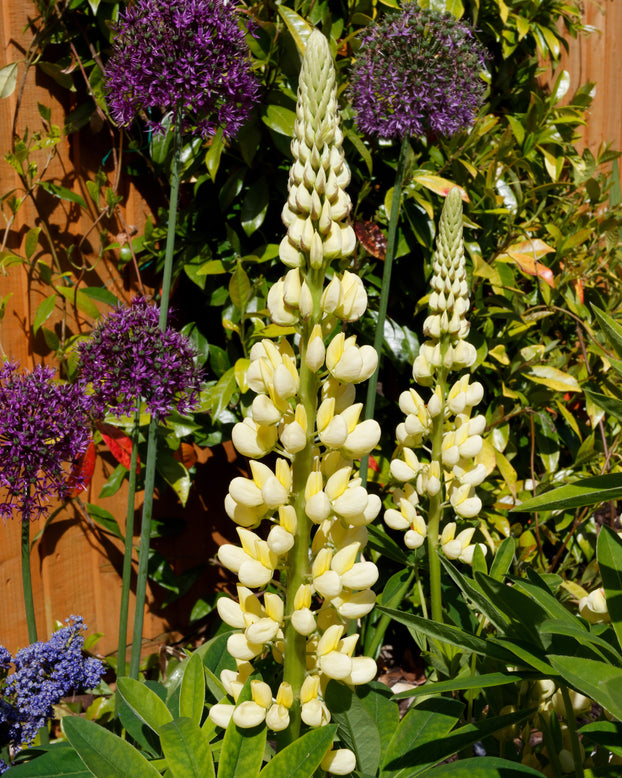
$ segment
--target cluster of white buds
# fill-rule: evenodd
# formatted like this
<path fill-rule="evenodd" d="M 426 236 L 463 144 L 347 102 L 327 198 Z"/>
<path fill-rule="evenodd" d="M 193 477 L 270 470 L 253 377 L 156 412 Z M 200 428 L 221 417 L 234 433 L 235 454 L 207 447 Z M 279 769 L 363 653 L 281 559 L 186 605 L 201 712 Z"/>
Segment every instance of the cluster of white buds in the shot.
<path fill-rule="evenodd" d="M 355 235 L 348 221 L 351 202 L 344 188 L 349 181 L 338 121 L 334 67 L 326 38 L 315 30 L 308 39 L 300 80 L 288 199 L 282 215 L 288 231 L 280 246 L 280 259 L 291 269 L 269 290 L 268 307 L 274 323 L 297 329 L 297 354 L 285 338 L 258 341 L 251 349 L 246 382 L 255 395 L 246 419 L 234 426 L 232 438 L 237 451 L 250 458 L 251 478 L 234 477 L 224 504 L 228 515 L 236 524 L 240 545 L 225 544 L 218 551 L 220 563 L 239 577 L 237 602 L 225 596 L 218 601 L 219 615 L 234 630 L 226 646 L 238 665 L 238 673 L 224 672 L 222 684 L 233 701 L 212 706 L 210 719 L 223 727 L 232 719 L 240 727 L 252 727 L 263 721 L 276 732 L 289 726 L 291 709 L 306 726 L 318 728 L 331 720 L 323 695 L 330 679 L 353 685 L 369 682 L 377 673 L 374 659 L 355 655 L 358 634 L 350 634 L 347 625 L 370 612 L 376 600 L 371 588 L 378 578 L 378 568 L 363 556 L 368 537 L 366 526 L 381 512 L 380 498 L 366 493 L 353 461 L 369 454 L 380 440 L 380 427 L 374 420 L 360 421 L 362 405 L 355 402 L 355 385 L 370 378 L 379 361 L 375 350 L 341 331 L 340 322 L 354 321 L 364 313 L 368 299 L 360 278 L 347 270 L 327 276 L 331 260 L 346 258 L 354 249 Z M 251 701 L 238 702 L 240 691 L 253 672 L 252 662 L 270 653 L 283 666 L 283 682 L 275 694 L 262 680 L 250 680 Z M 346 749 L 331 750 L 322 765 L 336 775 L 354 770 L 354 755 Z M 272 452 L 279 454 L 270 465 L 256 460 Z M 252 531 L 269 521 L 270 532 Z"/>
<path fill-rule="evenodd" d="M 391 464 L 391 475 L 404 486 L 394 491 L 394 507 L 385 512 L 385 521 L 390 528 L 405 531 L 404 542 L 408 548 L 419 548 L 428 535 L 429 528 L 422 502 L 435 498 L 435 506 L 449 507 L 459 519 L 474 519 L 483 507 L 475 489 L 487 475 L 486 467 L 474 461 L 482 449 L 486 417 L 473 411 L 483 398 L 483 386 L 465 374 L 451 385 L 447 379 L 450 372 L 472 366 L 476 357 L 475 348 L 465 340 L 470 329 L 466 316 L 469 306 L 462 233 L 462 203 L 459 189 L 454 188 L 448 194 L 440 220 L 431 283 L 430 312 L 423 327 L 427 338 L 414 362 L 412 375 L 419 385 L 432 388 L 427 402 L 413 387 L 401 394 L 399 404 L 406 419 L 395 429 L 399 449 Z M 441 529 L 436 520 L 434 547 L 439 547 L 448 558 L 470 563 L 477 545 L 471 543 L 475 527 L 469 527 L 456 534 L 457 524 L 453 520 Z M 422 451 L 420 459 L 415 449 Z M 479 544 L 485 554 L 486 546 Z"/>

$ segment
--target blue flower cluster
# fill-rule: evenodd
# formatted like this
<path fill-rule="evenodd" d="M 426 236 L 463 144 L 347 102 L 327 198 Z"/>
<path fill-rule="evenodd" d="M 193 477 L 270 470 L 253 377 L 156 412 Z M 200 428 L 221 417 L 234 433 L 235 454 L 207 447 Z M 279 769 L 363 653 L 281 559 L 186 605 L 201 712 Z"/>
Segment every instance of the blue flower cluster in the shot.
<path fill-rule="evenodd" d="M 104 666 L 100 660 L 84 655 L 83 650 L 85 625 L 81 616 L 71 616 L 65 622 L 65 626 L 56 631 L 47 642 L 36 642 L 22 649 L 12 658 L 6 648 L 0 646 L 0 745 L 10 742 L 15 751 L 32 743 L 39 729 L 53 717 L 53 708 L 63 697 L 97 687 L 104 673 Z M 11 663 L 15 672 L 9 673 Z"/>

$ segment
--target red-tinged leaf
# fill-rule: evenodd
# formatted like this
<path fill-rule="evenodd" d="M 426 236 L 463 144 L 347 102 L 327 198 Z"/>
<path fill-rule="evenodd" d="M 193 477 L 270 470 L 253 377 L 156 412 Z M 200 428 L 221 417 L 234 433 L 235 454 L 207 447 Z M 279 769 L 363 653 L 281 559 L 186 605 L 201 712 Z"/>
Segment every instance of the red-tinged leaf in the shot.
<path fill-rule="evenodd" d="M 97 426 L 101 434 L 104 441 L 117 461 L 129 470 L 132 451 L 132 441 L 122 430 L 112 425 L 102 422 L 98 422 Z M 137 473 L 140 473 L 140 460 L 138 457 L 137 462 Z"/>
<path fill-rule="evenodd" d="M 455 183 L 442 177 L 431 174 L 423 173 L 413 177 L 414 182 L 418 183 L 436 194 L 446 197 L 451 189 L 456 188 L 460 190 L 461 197 L 464 202 L 469 202 L 469 198 L 466 191 Z"/>
<path fill-rule="evenodd" d="M 197 461 L 197 455 L 194 447 L 190 444 L 183 442 L 180 445 L 179 449 L 174 452 L 173 455 L 177 460 L 183 464 L 186 469 L 190 469 Z"/>
<path fill-rule="evenodd" d="M 530 275 L 538 277 L 552 288 L 555 288 L 555 279 L 552 271 L 541 262 L 541 257 L 556 250 L 543 241 L 539 239 L 525 241 L 511 245 L 501 254 L 497 256 L 497 260 L 508 262 L 512 261 L 516 263 L 522 271 Z"/>
<path fill-rule="evenodd" d="M 377 462 L 373 456 L 369 454 L 369 467 L 373 472 L 380 473 L 380 468 Z"/>
<path fill-rule="evenodd" d="M 87 488 L 91 480 L 94 470 L 96 454 L 92 438 L 87 448 L 79 458 L 73 463 L 71 471 L 65 482 L 64 495 L 65 500 L 75 497 Z"/>
<path fill-rule="evenodd" d="M 372 256 L 383 261 L 386 255 L 387 239 L 378 226 L 373 221 L 355 221 L 354 226 L 355 234 L 362 245 Z"/>

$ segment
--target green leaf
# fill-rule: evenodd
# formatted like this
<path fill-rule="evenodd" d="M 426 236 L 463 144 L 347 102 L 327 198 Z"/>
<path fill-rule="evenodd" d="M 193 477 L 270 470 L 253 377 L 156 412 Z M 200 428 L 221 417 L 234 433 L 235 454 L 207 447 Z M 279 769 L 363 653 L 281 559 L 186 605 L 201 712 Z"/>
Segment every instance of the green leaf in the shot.
<path fill-rule="evenodd" d="M 498 757 L 492 756 L 468 758 L 433 768 L 425 773 L 425 778 L 475 778 L 521 778 L 521 776 L 542 776 L 541 772 L 527 766 Z"/>
<path fill-rule="evenodd" d="M 622 421 L 622 401 L 599 392 L 594 391 L 589 387 L 585 386 L 583 390 L 585 395 L 589 400 L 615 418 Z"/>
<path fill-rule="evenodd" d="M 530 635 L 535 643 L 538 644 L 538 625 L 548 617 L 547 611 L 536 602 L 513 586 L 507 585 L 488 576 L 477 572 L 475 576 L 477 582 L 487 596 L 489 601 L 493 603 L 517 625 L 519 630 L 525 632 L 525 636 Z"/>
<path fill-rule="evenodd" d="M 173 455 L 172 450 L 163 448 L 158 452 L 156 463 L 157 470 L 176 493 L 181 504 L 184 507 L 188 499 L 191 483 L 191 479 L 188 471 L 184 465 L 177 459 Z"/>
<path fill-rule="evenodd" d="M 213 420 L 216 421 L 220 415 L 227 407 L 233 395 L 237 388 L 237 384 L 235 376 L 235 370 L 232 366 L 223 374 L 216 384 L 211 390 L 211 415 Z"/>
<path fill-rule="evenodd" d="M 18 63 L 10 63 L 0 69 L 0 99 L 8 97 L 13 93 L 16 85 L 18 70 Z"/>
<path fill-rule="evenodd" d="M 374 721 L 363 704 L 352 690 L 335 681 L 329 681 L 324 698 L 332 715 L 332 719 L 338 726 L 338 735 L 345 745 L 355 753 L 357 760 L 357 764 L 363 773 L 375 775 L 380 764 L 381 748 L 380 734 Z"/>
<path fill-rule="evenodd" d="M 571 375 L 551 366 L 543 365 L 533 365 L 525 375 L 527 378 L 536 383 L 544 385 L 553 391 L 572 392 L 580 392 L 581 388 L 577 380 Z"/>
<path fill-rule="evenodd" d="M 42 326 L 52 314 L 55 307 L 57 296 L 55 293 L 46 298 L 38 305 L 33 323 L 33 333 L 36 334 Z"/>
<path fill-rule="evenodd" d="M 491 640 L 486 640 L 449 625 L 439 623 L 425 618 L 376 605 L 376 610 L 387 614 L 394 620 L 403 624 L 415 632 L 419 632 L 433 639 L 459 647 L 472 652 L 500 660 L 506 663 L 515 663 L 515 658 L 511 652 L 503 648 L 494 645 Z"/>
<path fill-rule="evenodd" d="M 271 104 L 265 107 L 262 111 L 261 118 L 265 125 L 276 133 L 292 138 L 294 135 L 294 128 L 296 117 L 295 112 L 285 107 Z M 278 10 L 284 10 L 281 5 Z"/>
<path fill-rule="evenodd" d="M 99 309 L 84 292 L 73 287 L 61 286 L 55 286 L 57 293 L 63 296 L 71 305 L 75 305 L 77 309 L 92 319 L 98 319 L 100 315 Z"/>
<path fill-rule="evenodd" d="M 209 174 L 213 182 L 215 181 L 221 158 L 225 145 L 222 128 L 218 127 L 216 134 L 212 138 L 211 143 L 205 156 L 205 163 Z"/>
<path fill-rule="evenodd" d="M 508 537 L 503 540 L 496 553 L 491 565 L 490 572 L 490 576 L 496 580 L 502 581 L 509 569 L 514 556 L 516 544 L 514 538 Z"/>
<path fill-rule="evenodd" d="M 306 49 L 306 43 L 309 36 L 314 28 L 302 17 L 294 11 L 282 5 L 278 5 L 278 10 L 279 13 L 285 23 L 288 30 L 292 36 L 301 55 L 303 57 Z"/>
<path fill-rule="evenodd" d="M 108 478 L 107 482 L 105 483 L 100 491 L 99 498 L 105 498 L 113 496 L 119 490 L 128 471 L 122 464 L 119 464 Z"/>
<path fill-rule="evenodd" d="M 595 505 L 622 497 L 622 473 L 610 473 L 603 475 L 586 478 L 544 493 L 522 503 L 511 509 L 512 512 L 532 512 L 544 510 L 572 509 L 589 505 Z"/>
<path fill-rule="evenodd" d="M 596 550 L 597 558 L 605 592 L 607 607 L 620 646 L 622 647 L 622 541 L 618 535 L 607 526 L 603 526 L 598 537 Z"/>
<path fill-rule="evenodd" d="M 594 743 L 604 747 L 610 750 L 617 755 L 622 756 L 622 723 L 618 722 L 602 721 L 595 721 L 584 726 L 578 731 L 586 741 Z"/>
<path fill-rule="evenodd" d="M 82 290 L 83 294 L 92 299 L 106 304 L 112 307 L 118 306 L 120 302 L 118 297 L 108 290 L 102 287 L 88 287 L 83 289 Z"/>
<path fill-rule="evenodd" d="M 235 307 L 239 309 L 245 308 L 251 292 L 251 285 L 247 274 L 239 262 L 231 277 L 228 289 L 230 297 Z"/>
<path fill-rule="evenodd" d="M 438 698 L 424 701 L 418 706 L 410 708 L 400 723 L 392 738 L 388 747 L 383 761 L 381 775 L 385 778 L 402 773 L 403 767 L 411 767 L 417 763 L 412 760 L 412 751 L 426 751 L 425 747 L 447 737 L 461 716 L 464 706 L 459 701 L 445 698 Z M 423 765 L 429 762 L 423 752 L 421 756 Z"/>
<path fill-rule="evenodd" d="M 49 193 L 61 199 L 75 203 L 86 209 L 86 204 L 81 195 L 65 187 L 46 181 L 38 182 L 40 187 Z"/>
<path fill-rule="evenodd" d="M 622 326 L 608 314 L 596 306 L 592 305 L 592 308 L 597 318 L 608 341 L 618 356 L 622 359 Z"/>
<path fill-rule="evenodd" d="M 401 699 L 425 695 L 438 695 L 448 692 L 489 688 L 515 683 L 526 679 L 533 680 L 543 677 L 538 673 L 532 673 L 528 671 L 521 671 L 517 672 L 498 672 L 472 676 L 461 677 L 447 681 L 437 682 L 427 682 L 415 688 L 396 694 L 395 699 Z"/>
<path fill-rule="evenodd" d="M 260 774 L 260 778 L 308 778 L 312 777 L 331 746 L 336 732 L 337 727 L 332 724 L 311 730 L 296 740 L 274 756 L 263 769 Z M 218 778 L 222 778 L 219 771 Z"/>
<path fill-rule="evenodd" d="M 79 717 L 67 716 L 62 719 L 63 730 L 69 741 L 93 775 L 98 778 L 160 778 L 160 773 L 145 758 L 142 754 L 126 741 L 97 724 Z"/>
<path fill-rule="evenodd" d="M 250 236 L 260 228 L 264 221 L 268 207 L 269 201 L 269 189 L 266 179 L 262 176 L 250 186 L 242 202 L 240 216 L 242 227 L 247 236 Z"/>
<path fill-rule="evenodd" d="M 117 687 L 121 696 L 126 703 L 145 724 L 156 733 L 166 724 L 172 721 L 172 716 L 163 700 L 151 689 L 144 684 L 134 679 L 123 677 L 118 679 Z"/>
<path fill-rule="evenodd" d="M 477 580 L 470 580 L 465 576 L 448 560 L 442 558 L 442 564 L 461 590 L 472 602 L 481 613 L 486 616 L 489 620 L 499 631 L 504 632 L 509 624 L 509 620 L 486 594 Z"/>
<path fill-rule="evenodd" d="M 202 658 L 198 654 L 194 653 L 189 659 L 184 662 L 185 667 L 180 689 L 179 706 L 179 712 L 180 716 L 188 718 L 199 726 L 202 719 L 205 703 L 205 676 Z"/>
<path fill-rule="evenodd" d="M 173 778 L 215 778 L 214 766 L 208 737 L 201 730 L 198 724 L 188 718 L 183 717 L 174 720 L 163 726 L 159 733 L 163 752 Z"/>
<path fill-rule="evenodd" d="M 603 707 L 617 719 L 622 719 L 622 668 L 614 667 L 607 663 L 581 657 L 572 656 L 550 655 L 548 658 L 551 664 L 567 683 L 593 700 Z"/>
<path fill-rule="evenodd" d="M 380 735 L 381 759 L 383 759 L 391 739 L 399 724 L 400 717 L 399 708 L 392 697 L 390 690 L 383 684 L 376 681 L 356 689 L 359 699 L 375 723 Z"/>
<path fill-rule="evenodd" d="M 216 701 L 220 701 L 225 693 L 219 678 L 220 672 L 224 669 L 236 669 L 236 662 L 227 651 L 227 641 L 231 633 L 226 632 L 216 636 L 201 646 L 194 652 L 201 657 L 207 674 L 206 684 L 210 692 Z"/>
<path fill-rule="evenodd" d="M 45 753 L 40 755 L 26 763 L 11 767 L 10 774 L 16 778 L 92 778 L 92 772 L 86 768 L 84 763 L 78 755 L 68 743 L 56 743 Z"/>
<path fill-rule="evenodd" d="M 248 729 L 241 729 L 231 720 L 225 732 L 218 768 L 218 778 L 255 778 L 259 775 L 267 739 L 267 728 L 264 724 Z"/>
<path fill-rule="evenodd" d="M 25 242 L 25 254 L 27 259 L 30 260 L 33 256 L 37 248 L 39 236 L 41 228 L 35 227 L 29 230 L 26 235 Z"/>
<path fill-rule="evenodd" d="M 113 535 L 123 540 L 125 539 L 116 520 L 110 512 L 95 504 L 90 503 L 86 503 L 86 507 L 89 517 L 97 524 Z"/>
<path fill-rule="evenodd" d="M 449 757 L 496 733 L 523 722 L 535 714 L 535 709 L 526 709 L 497 717 L 482 718 L 479 722 L 467 724 L 441 737 L 428 739 L 416 744 L 405 753 L 400 761 L 402 769 L 398 775 L 403 776 L 406 774 L 412 778 L 421 775 L 428 775 L 430 768 L 445 760 Z M 415 710 L 428 709 L 434 701 L 430 700 L 419 704 Z"/>

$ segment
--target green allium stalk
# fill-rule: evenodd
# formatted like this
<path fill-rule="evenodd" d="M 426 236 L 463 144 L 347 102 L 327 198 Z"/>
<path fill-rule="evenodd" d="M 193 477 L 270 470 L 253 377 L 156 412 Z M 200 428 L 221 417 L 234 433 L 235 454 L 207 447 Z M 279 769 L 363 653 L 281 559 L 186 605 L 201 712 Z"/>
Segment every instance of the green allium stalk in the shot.
<path fill-rule="evenodd" d="M 340 322 L 356 321 L 366 309 L 367 296 L 360 278 L 347 270 L 325 283 L 330 263 L 347 258 L 355 248 L 355 236 L 349 221 L 351 203 L 345 188 L 351 179 L 342 148 L 343 136 L 339 126 L 335 71 L 327 40 L 316 30 L 309 37 L 300 75 L 287 203 L 282 213 L 287 232 L 280 245 L 280 258 L 290 270 L 269 290 L 268 307 L 274 324 L 297 329 L 297 353 L 286 338 L 259 341 L 251 348 L 247 382 L 256 395 L 247 418 L 234 427 L 232 438 L 237 451 L 250 458 L 251 478 L 233 478 L 224 506 L 236 525 L 242 548 L 229 544 L 219 548 L 220 563 L 238 575 L 238 602 L 222 597 L 217 605 L 224 622 L 241 630 L 230 637 L 227 650 L 237 660 L 237 672 L 223 672 L 222 681 L 235 702 L 246 678 L 253 672 L 252 662 L 270 652 L 283 666 L 283 680 L 275 698 L 264 681 L 251 681 L 252 700 L 238 704 L 213 705 L 209 718 L 224 727 L 232 717 L 237 726 L 250 727 L 265 721 L 272 731 L 283 731 L 282 743 L 299 736 L 301 726 L 316 727 L 329 723 L 331 715 L 322 697 L 327 681 L 334 678 L 352 685 L 368 682 L 377 672 L 373 659 L 353 656 L 358 634 L 348 634 L 347 624 L 370 612 L 376 599 L 371 589 L 379 574 L 374 564 L 359 557 L 367 542 L 367 524 L 379 514 L 380 498 L 366 493 L 353 462 L 372 451 L 380 437 L 380 426 L 373 420 L 359 422 L 363 404 L 355 403 L 355 385 L 368 379 L 377 366 L 377 352 L 369 346 L 357 346 L 355 336 L 347 337 Z M 322 767 L 337 775 L 354 770 L 354 754 L 344 748 L 330 751 Z M 265 541 L 251 530 L 265 520 L 272 525 Z M 272 451 L 278 454 L 274 470 L 258 460 Z"/>
<path fill-rule="evenodd" d="M 413 364 L 413 377 L 418 384 L 431 390 L 426 402 L 414 388 L 401 394 L 399 404 L 406 418 L 397 428 L 398 451 L 391 464 L 391 474 L 404 485 L 393 493 L 395 507 L 385 511 L 385 522 L 393 529 L 405 531 L 404 542 L 410 548 L 419 548 L 427 538 L 432 618 L 442 622 L 440 552 L 449 558 L 471 563 L 477 544 L 470 543 L 476 527 L 468 525 L 456 535 L 457 521 L 476 518 L 482 506 L 474 490 L 487 476 L 485 465 L 474 462 L 483 447 L 484 415 L 471 415 L 484 396 L 480 382 L 471 382 L 467 373 L 452 384 L 449 377 L 452 372 L 465 370 L 475 364 L 476 349 L 466 340 L 470 326 L 466 316 L 470 304 L 462 236 L 462 202 L 459 188 L 449 191 L 440 219 L 429 303 L 429 314 L 424 323 L 424 333 L 427 338 Z M 454 514 L 449 522 L 444 521 L 450 511 Z M 419 457 L 414 449 L 421 449 Z M 485 554 L 485 545 L 479 544 Z"/>

